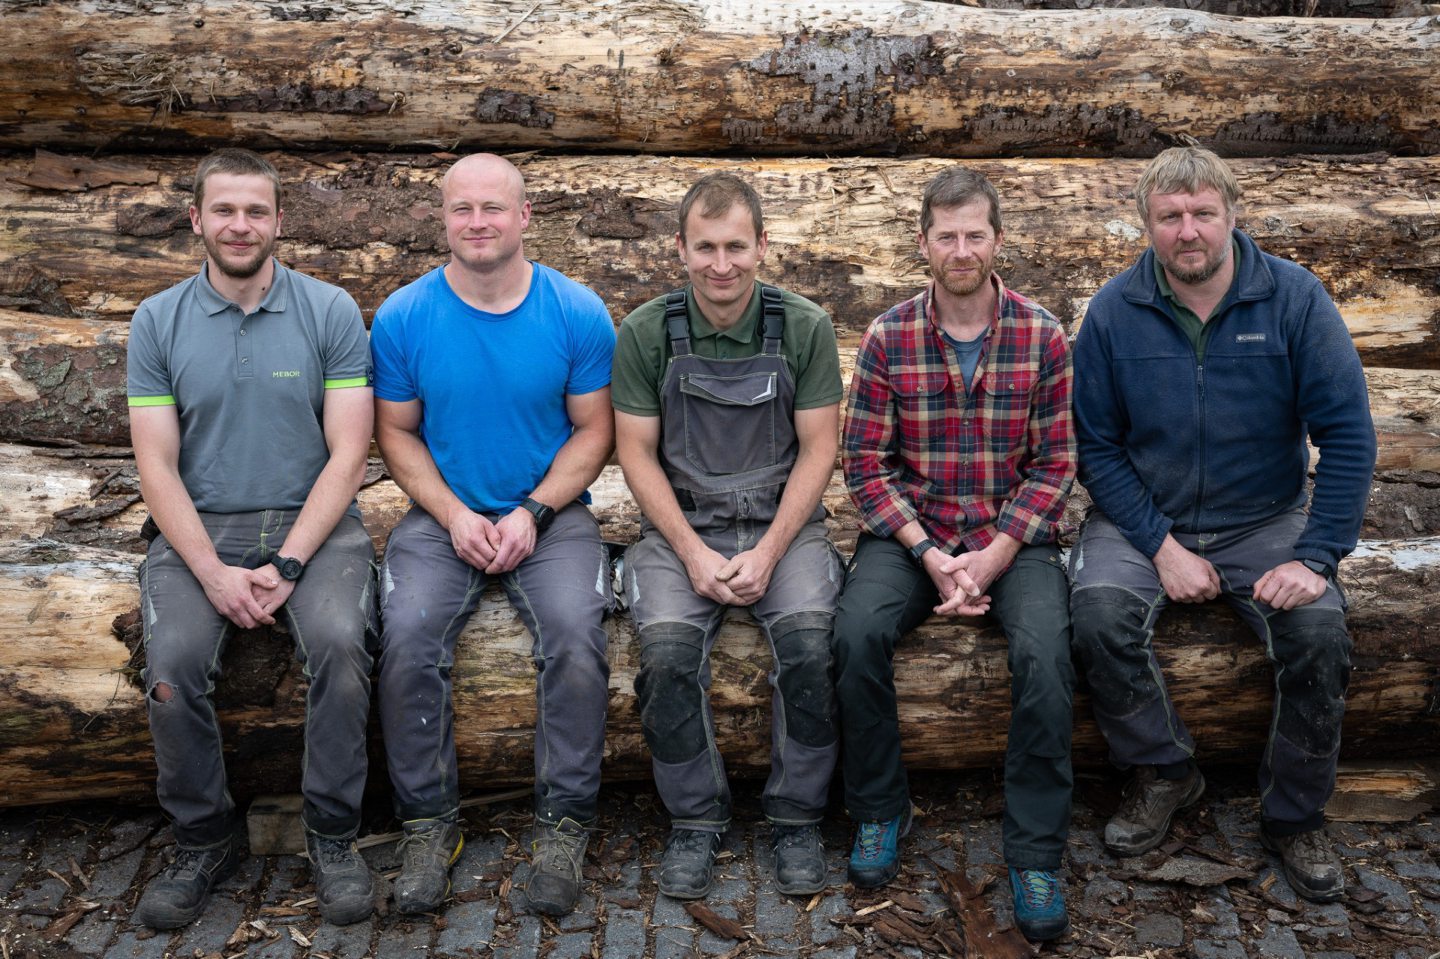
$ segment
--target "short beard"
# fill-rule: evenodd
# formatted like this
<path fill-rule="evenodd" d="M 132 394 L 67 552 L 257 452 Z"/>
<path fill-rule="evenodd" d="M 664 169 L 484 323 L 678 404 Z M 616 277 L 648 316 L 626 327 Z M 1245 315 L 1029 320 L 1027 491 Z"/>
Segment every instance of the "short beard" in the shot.
<path fill-rule="evenodd" d="M 1229 252 L 1227 247 L 1221 255 L 1213 260 L 1208 260 L 1197 269 L 1191 270 L 1182 269 L 1170 264 L 1166 264 L 1166 270 L 1171 274 L 1173 278 L 1186 285 L 1197 285 L 1202 284 L 1215 276 L 1225 265 Z"/>
<path fill-rule="evenodd" d="M 276 245 L 272 242 L 260 249 L 252 259 L 238 264 L 223 257 L 218 243 L 206 238 L 206 246 L 210 261 L 227 277 L 238 280 L 253 278 L 264 266 L 273 254 Z"/>

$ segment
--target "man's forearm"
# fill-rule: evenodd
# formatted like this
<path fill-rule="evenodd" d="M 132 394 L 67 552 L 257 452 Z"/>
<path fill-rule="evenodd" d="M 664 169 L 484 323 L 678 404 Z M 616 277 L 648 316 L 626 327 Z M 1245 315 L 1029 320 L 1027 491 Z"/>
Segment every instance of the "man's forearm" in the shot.
<path fill-rule="evenodd" d="M 608 431 L 590 428 L 577 428 L 557 453 L 549 469 L 538 486 L 530 493 L 531 497 L 557 510 L 574 501 L 596 480 L 611 454 L 613 447 Z"/>
<path fill-rule="evenodd" d="M 686 519 L 668 479 L 656 457 L 635 454 L 623 457 L 621 463 L 627 483 L 645 517 L 660 533 L 683 561 L 700 549 L 704 548 L 704 544 Z"/>
<path fill-rule="evenodd" d="M 757 546 L 771 550 L 777 558 L 785 553 L 794 538 L 809 520 L 820 501 L 833 473 L 835 454 L 835 444 L 817 444 L 811 447 L 802 446 L 787 481 L 773 521 Z"/>
<path fill-rule="evenodd" d="M 317 478 L 285 540 L 278 551 L 280 555 L 307 563 L 320 548 L 349 508 L 363 481 L 366 462 L 365 451 L 363 447 L 358 453 L 348 452 L 338 455 L 333 454 Z"/>
<path fill-rule="evenodd" d="M 141 465 L 140 470 L 142 496 L 153 520 L 170 545 L 180 556 L 196 579 L 204 579 L 207 574 L 223 565 L 193 503 L 192 499 L 178 474 L 160 467 Z"/>
<path fill-rule="evenodd" d="M 428 448 L 416 433 L 398 429 L 383 429 L 378 432 L 377 439 L 383 459 L 392 478 L 403 491 L 438 522 L 448 529 L 450 516 L 456 509 L 468 509 L 446 484 Z"/>

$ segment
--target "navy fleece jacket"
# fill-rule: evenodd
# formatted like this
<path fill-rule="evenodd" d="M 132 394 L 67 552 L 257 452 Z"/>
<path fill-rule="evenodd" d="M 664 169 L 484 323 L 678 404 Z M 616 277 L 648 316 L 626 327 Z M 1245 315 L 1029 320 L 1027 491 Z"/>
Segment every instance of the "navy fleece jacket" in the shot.
<path fill-rule="evenodd" d="M 1096 504 L 1142 554 L 1154 556 L 1169 530 L 1191 533 L 1223 531 L 1265 520 L 1306 502 L 1307 436 L 1321 450 L 1309 520 L 1295 547 L 1295 559 L 1319 559 L 1333 565 L 1354 548 L 1363 517 L 1376 456 L 1376 442 L 1360 360 L 1343 321 L 1318 279 L 1300 265 L 1264 254 L 1246 234 L 1236 230 L 1239 258 L 1231 288 L 1206 325 L 1214 324 L 1203 366 L 1155 282 L 1153 249 L 1102 288 L 1092 300 L 1075 343 L 1075 412 L 1081 480 Z"/>

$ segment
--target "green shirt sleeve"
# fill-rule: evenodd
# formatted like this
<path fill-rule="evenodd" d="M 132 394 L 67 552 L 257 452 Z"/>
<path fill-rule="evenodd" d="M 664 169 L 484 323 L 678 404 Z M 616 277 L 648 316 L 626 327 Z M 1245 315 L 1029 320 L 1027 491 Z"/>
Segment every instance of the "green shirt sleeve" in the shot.
<path fill-rule="evenodd" d="M 786 292 L 787 328 L 784 345 L 787 350 L 794 349 L 796 386 L 795 406 L 797 410 L 818 408 L 840 402 L 843 394 L 837 343 L 833 325 L 827 313 L 811 301 Z M 792 330 L 797 339 L 792 343 Z"/>
<path fill-rule="evenodd" d="M 640 416 L 659 416 L 661 412 L 659 389 L 665 362 L 665 339 L 651 328 L 663 323 L 663 297 L 640 306 L 623 320 L 618 331 L 612 369 L 611 392 L 612 405 L 617 411 Z"/>

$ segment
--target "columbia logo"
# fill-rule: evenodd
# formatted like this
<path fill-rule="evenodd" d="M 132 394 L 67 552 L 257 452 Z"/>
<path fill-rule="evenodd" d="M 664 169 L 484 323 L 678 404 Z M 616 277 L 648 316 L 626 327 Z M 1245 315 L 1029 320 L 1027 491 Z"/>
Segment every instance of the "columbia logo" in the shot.
<path fill-rule="evenodd" d="M 272 378 L 300 378 L 302 375 L 301 371 L 295 370 L 278 370 L 272 372 Z"/>
<path fill-rule="evenodd" d="M 1267 337 L 1266 333 L 1243 333 L 1236 335 L 1235 340 L 1238 343 L 1266 342 Z"/>

